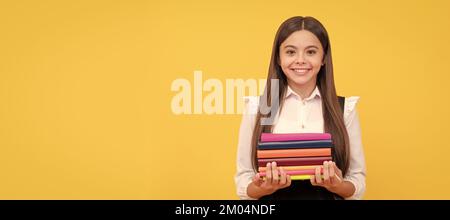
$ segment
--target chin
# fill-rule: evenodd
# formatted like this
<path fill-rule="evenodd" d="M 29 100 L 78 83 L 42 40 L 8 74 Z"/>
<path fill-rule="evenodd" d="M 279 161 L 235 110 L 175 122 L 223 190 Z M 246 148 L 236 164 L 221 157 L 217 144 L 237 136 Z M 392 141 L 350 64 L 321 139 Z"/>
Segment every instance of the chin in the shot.
<path fill-rule="evenodd" d="M 311 77 L 297 77 L 299 76 L 295 77 L 292 81 L 297 85 L 302 86 L 307 84 L 311 81 Z"/>

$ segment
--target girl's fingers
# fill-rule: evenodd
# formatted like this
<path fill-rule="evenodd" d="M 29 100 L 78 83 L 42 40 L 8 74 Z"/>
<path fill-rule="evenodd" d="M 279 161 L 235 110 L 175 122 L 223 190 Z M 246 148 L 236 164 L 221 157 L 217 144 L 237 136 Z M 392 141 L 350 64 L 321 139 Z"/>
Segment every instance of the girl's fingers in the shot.
<path fill-rule="evenodd" d="M 260 174 L 258 173 L 253 177 L 253 181 L 256 186 L 261 186 L 261 185 L 263 182 L 264 181 L 260 178 Z"/>
<path fill-rule="evenodd" d="M 278 185 L 279 183 L 279 174 L 278 169 L 276 163 L 277 162 L 272 162 L 272 182 L 274 185 Z"/>
<path fill-rule="evenodd" d="M 331 177 L 329 170 L 329 168 L 330 162 L 326 161 L 323 164 L 323 183 L 326 184 L 330 184 L 330 175 Z"/>
<path fill-rule="evenodd" d="M 290 175 L 286 175 L 286 181 L 287 179 L 286 187 L 289 187 L 291 184 L 291 179 Z"/>
<path fill-rule="evenodd" d="M 336 179 L 335 167 L 335 163 L 334 162 L 330 162 L 329 171 L 330 183 L 333 184 L 337 182 Z"/>
<path fill-rule="evenodd" d="M 315 180 L 316 184 L 320 185 L 321 183 L 322 185 L 322 179 L 320 171 L 320 167 L 316 167 L 315 172 Z"/>
<path fill-rule="evenodd" d="M 282 187 L 283 186 L 287 183 L 286 174 L 286 173 L 282 167 L 279 168 L 280 178 L 279 183 Z"/>
<path fill-rule="evenodd" d="M 311 175 L 310 180 L 311 184 L 315 186 L 316 184 L 317 186 L 315 179 L 315 175 Z"/>
<path fill-rule="evenodd" d="M 271 162 L 267 163 L 266 168 L 266 172 L 265 170 L 266 174 L 266 179 L 267 183 L 271 184 L 272 182 L 272 174 L 271 167 L 271 163 L 269 163 Z"/>

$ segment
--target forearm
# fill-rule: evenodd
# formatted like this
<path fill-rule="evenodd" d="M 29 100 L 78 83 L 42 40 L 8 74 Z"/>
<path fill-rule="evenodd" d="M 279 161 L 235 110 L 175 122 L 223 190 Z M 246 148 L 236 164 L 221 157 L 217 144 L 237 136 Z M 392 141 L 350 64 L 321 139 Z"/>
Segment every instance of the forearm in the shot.
<path fill-rule="evenodd" d="M 349 197 L 353 195 L 356 189 L 353 183 L 344 180 L 339 186 L 333 189 L 331 189 L 329 190 L 336 194 L 337 194 L 342 197 L 345 198 Z"/>

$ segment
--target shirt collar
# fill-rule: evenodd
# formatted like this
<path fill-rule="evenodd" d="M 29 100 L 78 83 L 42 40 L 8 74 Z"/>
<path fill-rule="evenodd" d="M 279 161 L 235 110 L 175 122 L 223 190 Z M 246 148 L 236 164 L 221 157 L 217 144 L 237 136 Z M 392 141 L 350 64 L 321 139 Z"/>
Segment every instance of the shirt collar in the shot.
<path fill-rule="evenodd" d="M 305 100 L 310 100 L 316 97 L 321 97 L 320 91 L 319 90 L 317 86 L 315 88 L 309 97 L 305 98 Z M 286 98 L 287 98 L 292 95 L 295 96 L 301 100 L 301 98 L 296 92 L 292 90 L 290 86 L 288 85 L 287 91 L 285 97 Z"/>

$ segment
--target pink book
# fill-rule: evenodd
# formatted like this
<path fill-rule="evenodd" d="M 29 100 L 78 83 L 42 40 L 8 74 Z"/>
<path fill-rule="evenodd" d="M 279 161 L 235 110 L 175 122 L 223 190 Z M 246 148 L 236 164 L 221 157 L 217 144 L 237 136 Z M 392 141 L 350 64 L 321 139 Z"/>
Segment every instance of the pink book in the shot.
<path fill-rule="evenodd" d="M 333 157 L 296 157 L 292 158 L 274 158 L 262 159 L 258 159 L 258 167 L 262 167 L 266 166 L 267 163 L 272 162 L 276 162 L 278 167 L 279 166 L 303 166 L 318 165 L 322 165 L 324 161 L 331 161 Z"/>
<path fill-rule="evenodd" d="M 285 170 L 286 174 L 291 175 L 315 175 L 315 169 L 309 169 L 305 170 L 290 170 L 286 171 Z M 259 172 L 260 176 L 262 177 L 266 176 L 266 172 Z"/>
<path fill-rule="evenodd" d="M 261 136 L 261 142 L 271 142 L 292 141 L 297 141 L 318 140 L 330 140 L 331 138 L 331 134 L 327 133 L 285 133 L 281 134 L 267 133 L 262 133 Z"/>

